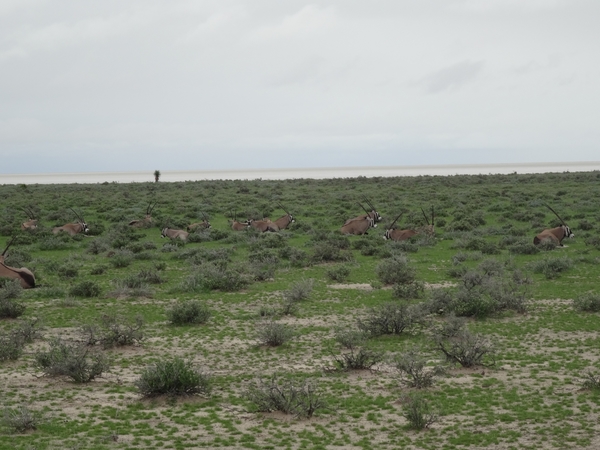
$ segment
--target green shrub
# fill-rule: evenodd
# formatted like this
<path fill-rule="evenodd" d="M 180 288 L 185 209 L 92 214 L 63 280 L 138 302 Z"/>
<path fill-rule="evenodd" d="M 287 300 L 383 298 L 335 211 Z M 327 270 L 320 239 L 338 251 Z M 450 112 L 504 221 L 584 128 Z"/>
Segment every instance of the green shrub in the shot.
<path fill-rule="evenodd" d="M 423 298 L 425 293 L 425 286 L 423 282 L 418 281 L 414 281 L 409 284 L 394 284 L 392 288 L 392 297 L 398 299 L 416 299 Z"/>
<path fill-rule="evenodd" d="M 526 255 L 536 254 L 540 252 L 540 248 L 538 246 L 534 245 L 531 239 L 523 239 L 514 243 L 508 247 L 509 253 L 520 254 L 528 254 Z"/>
<path fill-rule="evenodd" d="M 263 412 L 279 411 L 288 414 L 293 414 L 297 417 L 308 418 L 312 417 L 316 411 L 326 406 L 321 394 L 316 385 L 309 380 L 305 380 L 298 382 L 287 379 L 279 381 L 276 374 L 273 374 L 269 379 L 261 379 L 249 385 L 243 394 L 245 398 L 253 404 L 256 411 Z"/>
<path fill-rule="evenodd" d="M 491 341 L 487 338 L 480 334 L 473 334 L 465 329 L 461 329 L 452 336 L 447 336 L 437 333 L 434 337 L 436 348 L 443 353 L 449 363 L 458 363 L 463 367 L 486 366 L 491 366 L 495 364 L 495 351 Z"/>
<path fill-rule="evenodd" d="M 211 381 L 211 376 L 195 367 L 191 361 L 186 361 L 177 357 L 170 360 L 164 361 L 160 361 L 153 365 L 147 367 L 142 373 L 139 379 L 134 383 L 143 397 L 151 397 L 160 395 L 179 396 L 199 394 L 208 396 L 212 390 Z"/>
<path fill-rule="evenodd" d="M 184 292 L 196 293 L 205 291 L 218 289 L 224 291 L 236 291 L 242 289 L 250 284 L 250 279 L 247 273 L 244 272 L 240 266 L 232 268 L 220 266 L 213 263 L 207 263 L 200 266 L 181 283 L 180 290 Z"/>
<path fill-rule="evenodd" d="M 8 280 L 0 290 L 0 318 L 16 318 L 20 316 L 24 313 L 26 306 L 18 300 L 23 290 L 20 284 L 19 280 Z"/>
<path fill-rule="evenodd" d="M 0 361 L 16 360 L 22 355 L 24 347 L 25 342 L 23 338 L 19 335 L 14 333 L 8 334 L 0 334 Z"/>
<path fill-rule="evenodd" d="M 439 365 L 434 367 L 427 367 L 428 359 L 417 347 L 412 347 L 394 357 L 393 363 L 400 375 L 400 382 L 410 388 L 422 389 L 433 386 L 435 378 L 445 373 L 443 367 Z"/>
<path fill-rule="evenodd" d="M 580 311 L 595 312 L 600 311 L 600 294 L 594 293 L 587 293 L 580 295 L 573 300 L 573 304 L 574 308 Z"/>
<path fill-rule="evenodd" d="M 101 375 L 105 371 L 109 369 L 109 365 L 106 358 L 102 353 L 94 351 L 86 346 L 67 344 L 58 339 L 51 341 L 49 351 L 45 352 L 39 352 L 35 354 L 35 360 L 38 367 L 48 376 L 66 376 L 78 383 L 86 383 Z"/>
<path fill-rule="evenodd" d="M 90 270 L 90 274 L 93 275 L 101 275 L 105 273 L 108 267 L 105 265 L 100 265 L 95 267 L 94 267 Z"/>
<path fill-rule="evenodd" d="M 347 280 L 350 274 L 351 269 L 347 265 L 341 264 L 343 265 L 335 265 L 330 268 L 326 269 L 326 275 L 330 281 L 343 282 Z"/>
<path fill-rule="evenodd" d="M 290 340 L 296 334 L 287 324 L 275 322 L 272 320 L 261 320 L 257 326 L 256 334 L 256 338 L 261 345 L 271 346 L 272 347 L 279 346 Z"/>
<path fill-rule="evenodd" d="M 404 255 L 395 255 L 390 258 L 382 261 L 376 268 L 376 274 L 381 282 L 386 285 L 393 284 L 411 284 L 415 279 L 416 270 L 412 267 L 409 266 L 408 258 Z"/>
<path fill-rule="evenodd" d="M 101 292 L 101 288 L 97 282 L 91 281 L 85 280 L 87 281 L 82 281 L 71 287 L 69 294 L 73 296 L 84 297 L 88 298 L 93 297 L 98 297 Z"/>
<path fill-rule="evenodd" d="M 361 330 L 373 336 L 392 334 L 397 335 L 410 330 L 422 323 L 425 317 L 426 311 L 421 305 L 408 305 L 404 303 L 399 303 L 394 302 L 384 304 L 369 310 L 369 315 L 363 320 L 358 320 L 358 325 Z"/>
<path fill-rule="evenodd" d="M 41 421 L 39 414 L 33 412 L 26 406 L 18 406 L 20 407 L 8 408 L 8 407 L 3 410 L 2 415 L 1 424 L 8 432 L 21 433 L 28 431 L 37 429 L 37 428 Z"/>
<path fill-rule="evenodd" d="M 132 319 L 122 317 L 115 314 L 104 314 L 101 318 L 101 333 L 100 341 L 104 348 L 111 348 L 117 346 L 127 346 L 141 343 L 144 338 L 143 328 L 145 324 L 142 316 L 138 315 Z"/>
<path fill-rule="evenodd" d="M 175 325 L 198 324 L 203 324 L 207 322 L 211 316 L 211 312 L 204 303 L 197 300 L 181 301 L 177 303 L 167 310 L 167 317 L 169 321 Z"/>
<path fill-rule="evenodd" d="M 129 250 L 118 250 L 110 257 L 109 261 L 110 265 L 116 268 L 122 268 L 127 267 L 133 262 L 134 258 L 134 254 Z"/>
<path fill-rule="evenodd" d="M 71 278 L 76 278 L 78 275 L 78 267 L 72 264 L 68 263 L 65 264 L 60 266 L 59 266 L 57 270 L 57 274 L 58 274 L 60 278 L 66 279 Z"/>
<path fill-rule="evenodd" d="M 283 298 L 291 302 L 298 302 L 309 298 L 314 286 L 314 279 L 305 279 L 297 282 L 292 285 L 289 290 L 283 291 Z"/>
<path fill-rule="evenodd" d="M 584 380 L 582 384 L 582 388 L 588 390 L 593 390 L 597 391 L 600 390 L 600 374 L 592 370 L 588 370 L 588 371 L 584 373 Z"/>
<path fill-rule="evenodd" d="M 420 394 L 415 393 L 414 393 L 403 396 L 401 400 L 403 407 L 403 416 L 407 419 L 410 428 L 417 430 L 421 430 L 426 428 L 439 421 L 439 413 L 435 411 L 427 400 Z"/>
<path fill-rule="evenodd" d="M 547 257 L 544 259 L 535 262 L 531 264 L 532 270 L 536 273 L 542 273 L 548 279 L 553 279 L 558 277 L 564 272 L 571 268 L 573 264 L 573 261 L 569 257 L 565 256 L 560 256 L 558 257 Z"/>

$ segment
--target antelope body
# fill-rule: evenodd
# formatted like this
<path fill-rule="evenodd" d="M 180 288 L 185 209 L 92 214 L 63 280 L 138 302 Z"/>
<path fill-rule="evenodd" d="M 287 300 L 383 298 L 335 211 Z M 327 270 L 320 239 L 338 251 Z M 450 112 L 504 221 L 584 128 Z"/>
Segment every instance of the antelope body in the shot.
<path fill-rule="evenodd" d="M 294 223 L 295 219 L 292 214 L 290 214 L 280 203 L 279 205 L 286 213 L 285 215 L 279 218 L 273 222 L 278 228 L 280 230 L 282 230 L 288 227 L 290 223 Z"/>
<path fill-rule="evenodd" d="M 73 223 L 66 224 L 62 226 L 58 227 L 54 227 L 52 231 L 54 235 L 62 231 L 67 233 L 71 236 L 75 235 L 82 232 L 87 233 L 89 230 L 88 226 L 83 218 L 76 212 L 71 207 L 71 209 L 75 214 L 79 220 L 77 222 Z"/>
<path fill-rule="evenodd" d="M 202 213 L 204 218 L 203 222 L 193 223 L 187 226 L 187 231 L 189 232 L 199 228 L 203 228 L 207 229 L 211 228 L 211 224 L 209 223 L 208 218 L 204 213 Z"/>
<path fill-rule="evenodd" d="M 558 227 L 550 229 L 546 229 L 534 237 L 533 243 L 536 245 L 540 244 L 543 240 L 548 239 L 553 241 L 560 246 L 563 246 L 562 241 L 565 237 L 573 238 L 574 236 L 570 228 L 558 214 L 549 206 L 545 205 L 547 207 L 553 212 L 562 223 L 562 225 Z"/>
<path fill-rule="evenodd" d="M 359 202 L 359 204 L 367 214 L 364 216 L 360 216 L 356 218 L 348 220 L 341 228 L 342 234 L 349 235 L 363 235 L 368 234 L 368 229 L 377 227 L 377 224 L 375 222 L 375 218 L 370 216 L 368 211 L 365 210 L 363 206 Z"/>
<path fill-rule="evenodd" d="M 235 211 L 231 216 L 232 224 L 231 228 L 235 231 L 242 231 L 246 230 L 250 227 L 250 223 L 251 221 L 249 219 L 244 222 L 241 222 L 237 221 L 237 214 Z"/>
<path fill-rule="evenodd" d="M 250 220 L 249 222 L 250 226 L 256 229 L 261 232 L 276 232 L 280 230 L 276 223 L 272 222 L 267 217 L 262 220 Z"/>
<path fill-rule="evenodd" d="M 28 269 L 23 267 L 21 268 L 16 268 L 8 266 L 4 263 L 5 259 L 5 254 L 14 239 L 14 237 L 8 244 L 0 256 L 0 277 L 12 278 L 13 279 L 18 279 L 22 288 L 27 289 L 35 287 L 35 277 L 33 273 Z"/>
<path fill-rule="evenodd" d="M 418 234 L 427 234 L 431 236 L 435 235 L 434 222 L 434 210 L 432 206 L 432 211 L 431 224 L 428 218 L 423 209 L 421 209 L 425 218 L 427 225 L 415 230 L 408 229 L 404 230 L 398 230 L 394 228 L 395 223 L 402 215 L 402 213 L 398 215 L 391 225 L 389 229 L 388 228 L 382 237 L 386 240 L 401 241 L 410 239 L 412 237 Z"/>
<path fill-rule="evenodd" d="M 128 225 L 137 228 L 143 228 L 150 225 L 152 222 L 152 217 L 151 215 L 153 210 L 157 203 L 155 203 L 151 208 L 151 203 L 149 203 L 146 210 L 146 214 L 144 218 L 144 219 L 130 221 Z"/>
<path fill-rule="evenodd" d="M 177 239 L 177 238 L 185 242 L 187 240 L 189 233 L 183 230 L 171 229 L 167 227 L 168 228 L 163 228 L 161 232 L 161 238 L 168 237 L 171 239 Z"/>

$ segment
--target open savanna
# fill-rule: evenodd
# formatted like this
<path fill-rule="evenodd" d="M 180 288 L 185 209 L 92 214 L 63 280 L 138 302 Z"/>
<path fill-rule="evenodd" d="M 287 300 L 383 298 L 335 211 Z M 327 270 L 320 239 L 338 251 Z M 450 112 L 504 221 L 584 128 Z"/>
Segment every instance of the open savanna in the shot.
<path fill-rule="evenodd" d="M 574 308 L 573 300 L 600 292 L 600 172 L 581 173 L 332 179 L 328 180 L 160 182 L 124 184 L 0 185 L 0 250 L 17 235 L 7 254 L 7 265 L 29 268 L 36 275 L 37 288 L 23 290 L 16 300 L 26 307 L 21 317 L 0 319 L 0 334 L 5 336 L 36 319 L 40 333 L 17 360 L 0 361 L 0 406 L 4 415 L 24 408 L 36 417 L 36 428 L 19 433 L 3 422 L 0 448 L 47 449 L 161 448 L 350 449 L 449 449 L 460 448 L 527 449 L 600 448 L 600 390 L 583 387 L 590 374 L 600 372 L 600 319 L 597 313 Z M 341 370 L 337 362 L 346 350 L 338 343 L 340 332 L 356 330 L 385 305 L 426 305 L 443 298 L 442 291 L 455 298 L 472 279 L 486 279 L 493 271 L 499 289 L 511 284 L 518 308 L 487 309 L 494 293 L 481 288 L 466 299 L 479 305 L 457 310 L 467 320 L 466 328 L 493 346 L 494 352 L 473 367 L 452 365 L 427 388 L 408 387 L 392 361 L 415 344 L 431 368 L 445 361 L 432 335 L 451 317 L 447 308 L 429 308 L 420 320 L 397 334 L 371 334 L 364 346 L 381 357 L 371 370 Z M 69 344 L 89 340 L 84 331 L 109 316 L 121 323 L 142 323 L 141 336 L 131 345 L 89 348 L 106 356 L 111 367 L 88 383 L 77 383 L 68 378 L 46 376 L 35 361 L 56 337 Z M 180 356 L 210 375 L 212 389 L 209 395 L 142 397 L 136 383 L 148 366 Z M 279 379 L 314 386 L 324 404 L 309 418 L 275 411 L 261 413 L 245 392 L 274 374 Z M 390 243 L 381 239 L 386 227 L 403 210 L 397 228 L 421 227 L 431 206 L 435 207 L 436 239 L 417 236 L 407 244 Z M 274 219 L 284 214 L 279 203 L 295 216 L 296 222 L 277 234 L 230 230 L 230 216 Z M 346 219 L 363 213 L 357 203 L 367 197 L 385 219 L 367 235 L 342 237 L 339 229 Z M 550 205 L 574 231 L 575 239 L 565 239 L 563 248 L 531 249 L 534 236 L 544 229 L 559 226 L 559 220 L 544 204 Z M 167 311 L 187 300 L 198 300 L 212 313 L 206 324 L 173 325 Z M 415 392 L 437 413 L 439 419 L 423 430 L 414 429 L 405 415 Z M 213 228 L 195 232 L 185 245 L 160 238 L 162 227 L 182 228 L 207 216 Z M 384 283 L 391 261 L 405 258 L 414 280 L 404 292 Z M 272 322 L 284 324 L 295 334 L 281 346 L 266 346 L 258 337 Z M 73 207 L 89 224 L 89 236 L 52 235 L 51 228 L 76 220 Z M 149 203 L 156 204 L 148 228 L 128 229 L 129 221 L 144 218 Z M 20 231 L 20 224 L 28 219 L 22 208 L 28 206 L 40 222 L 36 231 Z M 308 297 L 289 304 L 290 288 L 309 285 L 313 279 Z"/>

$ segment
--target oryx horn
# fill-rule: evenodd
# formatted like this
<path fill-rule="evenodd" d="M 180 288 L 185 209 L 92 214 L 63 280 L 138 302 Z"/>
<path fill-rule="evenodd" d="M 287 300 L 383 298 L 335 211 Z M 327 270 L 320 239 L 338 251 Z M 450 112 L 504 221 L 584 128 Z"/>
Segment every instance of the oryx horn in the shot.
<path fill-rule="evenodd" d="M 427 223 L 427 225 L 431 225 L 430 224 L 429 220 L 425 212 L 424 211 L 422 207 L 421 210 L 425 219 Z"/>
<path fill-rule="evenodd" d="M 0 256 L 4 256 L 7 251 L 13 242 L 15 240 L 16 236 L 13 236 L 6 246 L 4 250 Z"/>
<path fill-rule="evenodd" d="M 357 202 L 357 204 L 367 213 L 367 217 L 369 215 L 369 211 L 367 211 L 361 203 Z"/>
<path fill-rule="evenodd" d="M 563 225 L 567 226 L 565 222 L 551 207 L 547 204 L 545 204 L 546 207 L 552 211 L 563 224 Z"/>
<path fill-rule="evenodd" d="M 76 216 L 80 221 L 80 222 L 84 222 L 84 221 L 81 217 L 73 208 L 68 208 L 72 210 L 70 211 L 73 211 Z"/>
<path fill-rule="evenodd" d="M 434 226 L 434 207 L 432 204 L 431 208 L 431 212 L 432 216 L 431 214 L 432 219 L 431 220 L 431 225 Z"/>
<path fill-rule="evenodd" d="M 396 222 L 403 214 L 403 212 L 401 212 L 394 220 L 390 226 L 389 229 L 393 229 L 394 226 Z"/>
<path fill-rule="evenodd" d="M 364 198 L 365 202 L 371 207 L 372 211 L 375 211 L 375 208 L 369 200 L 365 196 Z"/>
<path fill-rule="evenodd" d="M 282 204 L 279 201 L 277 202 L 281 209 L 285 211 L 287 215 L 288 214 L 289 215 L 290 214 Z"/>

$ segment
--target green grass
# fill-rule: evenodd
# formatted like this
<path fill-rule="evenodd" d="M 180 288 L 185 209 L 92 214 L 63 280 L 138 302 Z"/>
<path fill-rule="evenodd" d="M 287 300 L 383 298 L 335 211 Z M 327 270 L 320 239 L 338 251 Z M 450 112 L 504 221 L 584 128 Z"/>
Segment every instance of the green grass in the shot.
<path fill-rule="evenodd" d="M 270 181 L 217 181 L 166 183 L 0 186 L 0 251 L 13 233 L 21 236 L 14 248 L 32 257 L 23 264 L 35 273 L 39 288 L 22 292 L 19 300 L 27 306 L 22 319 L 41 318 L 45 337 L 25 345 L 25 352 L 17 361 L 0 363 L 0 407 L 24 406 L 43 413 L 44 421 L 32 432 L 16 435 L 0 429 L 0 448 L 74 448 L 84 440 L 87 448 L 331 448 L 349 446 L 374 449 L 411 447 L 429 449 L 480 448 L 583 448 L 597 445 L 600 392 L 582 389 L 584 372 L 599 367 L 599 314 L 575 310 L 571 299 L 598 290 L 600 250 L 584 243 L 600 230 L 600 174 L 594 173 Z M 530 276 L 528 313 L 505 312 L 466 322 L 470 331 L 488 336 L 497 348 L 497 366 L 490 368 L 454 369 L 423 392 L 425 399 L 442 412 L 441 421 L 422 432 L 407 429 L 401 399 L 406 392 L 387 359 L 373 371 L 331 371 L 339 346 L 335 340 L 335 328 L 353 329 L 372 309 L 392 301 L 392 291 L 379 280 L 375 268 L 395 250 L 381 236 L 396 212 L 406 208 L 400 228 L 423 225 L 420 209 L 434 205 L 437 219 L 446 223 L 436 229 L 437 243 L 406 254 L 418 282 L 451 286 L 461 281 L 448 275 L 458 253 L 464 266 L 472 270 L 491 257 Z M 105 350 L 112 370 L 85 386 L 54 378 L 40 378 L 33 365 L 34 355 L 52 336 L 77 341 L 81 324 L 98 323 L 105 313 L 131 320 L 139 314 L 145 322 L 142 344 Z M 242 395 L 249 381 L 275 373 L 317 382 L 328 408 L 317 411 L 310 421 L 272 413 L 256 414 Z M 351 269 L 344 284 L 359 284 L 361 289 L 334 289 L 327 273 L 340 262 L 296 267 L 283 257 L 286 247 L 307 253 L 309 260 L 324 238 L 331 240 L 345 219 L 360 214 L 354 202 L 366 194 L 385 219 L 365 237 L 349 237 L 351 261 L 342 263 Z M 141 399 L 133 383 L 146 367 L 175 356 L 183 358 L 210 372 L 213 387 L 211 397 Z M 225 263 L 250 277 L 257 258 L 271 253 L 279 258 L 271 279 L 254 281 L 242 290 L 182 290 L 181 283 L 210 258 L 221 258 L 224 248 L 230 261 Z M 258 347 L 255 336 L 261 306 L 280 310 L 284 292 L 308 278 L 315 281 L 309 297 L 298 302 L 295 315 L 275 318 L 293 327 L 296 337 L 278 348 Z M 570 224 L 577 238 L 565 241 L 566 247 L 535 254 L 509 254 L 508 246 L 495 255 L 482 254 L 503 239 L 531 239 L 544 228 L 554 226 L 555 217 L 542 205 L 547 202 Z M 298 221 L 278 237 L 229 231 L 227 215 L 233 208 L 241 218 L 253 214 L 279 218 L 278 199 L 289 208 Z M 431 315 L 429 323 L 401 335 L 370 338 L 369 345 L 389 358 L 416 344 L 428 350 L 430 362 L 441 356 L 432 350 L 430 329 L 444 318 Z M 205 212 L 223 239 L 163 247 L 170 242 L 160 238 L 160 228 L 167 222 L 183 228 Z M 82 211 L 90 226 L 105 230 L 99 236 L 78 238 L 58 236 L 47 251 L 38 246 L 52 237 L 48 230 L 71 220 L 69 206 Z M 177 302 L 198 301 L 210 308 L 212 318 L 204 325 L 172 326 L 165 312 Z M 163 283 L 151 285 L 152 297 L 114 297 L 116 282 L 158 268 Z M 532 266 L 550 257 L 568 257 L 573 265 L 554 279 L 533 271 Z M 21 202 L 33 205 L 41 220 L 40 230 L 31 234 L 20 234 Z M 143 218 L 149 201 L 156 201 L 152 227 L 123 232 L 128 220 Z M 92 282 L 101 290 L 98 297 L 79 297 L 73 287 Z M 128 267 L 110 261 L 122 248 L 134 252 Z M 465 233 L 448 233 L 455 218 L 475 228 Z M 2 319 L 0 334 L 15 329 L 15 320 Z M 66 278 L 64 267 L 76 267 L 76 276 Z M 577 230 L 577 224 L 585 220 L 587 230 Z"/>

